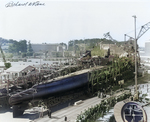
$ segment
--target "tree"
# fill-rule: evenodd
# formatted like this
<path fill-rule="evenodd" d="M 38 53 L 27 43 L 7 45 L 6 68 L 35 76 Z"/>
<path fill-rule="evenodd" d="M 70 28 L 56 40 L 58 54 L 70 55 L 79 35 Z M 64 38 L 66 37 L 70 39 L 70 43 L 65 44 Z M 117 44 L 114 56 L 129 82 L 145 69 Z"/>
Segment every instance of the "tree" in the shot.
<path fill-rule="evenodd" d="M 9 62 L 7 63 L 5 63 L 6 70 L 7 69 L 11 67 L 11 63 Z"/>
<path fill-rule="evenodd" d="M 33 55 L 33 51 L 30 41 L 28 41 L 27 52 L 27 56 L 32 56 Z"/>
<path fill-rule="evenodd" d="M 21 57 L 22 55 L 22 58 L 26 57 L 26 53 L 22 53 Z"/>
<path fill-rule="evenodd" d="M 18 44 L 15 40 L 13 43 L 9 45 L 8 51 L 11 53 L 18 53 L 17 50 L 18 52 L 17 46 Z"/>
<path fill-rule="evenodd" d="M 19 48 L 18 46 L 19 50 L 20 51 L 24 53 L 28 52 L 27 51 L 27 41 L 25 40 L 20 40 L 19 43 Z"/>
<path fill-rule="evenodd" d="M 11 53 L 5 53 L 5 57 L 8 58 L 12 58 L 13 56 L 13 54 Z"/>
<path fill-rule="evenodd" d="M 72 51 L 74 48 L 72 48 L 76 45 L 80 46 L 85 44 L 85 46 L 87 46 L 89 48 L 93 48 L 94 47 L 101 42 L 103 42 L 105 44 L 112 44 L 114 43 L 110 40 L 104 39 L 106 38 L 101 39 L 97 38 L 92 38 L 94 39 L 86 39 L 82 40 L 84 39 L 76 40 L 70 40 L 68 43 L 68 50 Z"/>
<path fill-rule="evenodd" d="M 27 41 L 25 40 L 21 40 L 18 42 L 14 40 L 10 40 L 11 43 L 13 43 L 9 45 L 8 51 L 11 53 L 19 53 L 20 50 L 22 52 L 25 53 L 27 52 Z"/>

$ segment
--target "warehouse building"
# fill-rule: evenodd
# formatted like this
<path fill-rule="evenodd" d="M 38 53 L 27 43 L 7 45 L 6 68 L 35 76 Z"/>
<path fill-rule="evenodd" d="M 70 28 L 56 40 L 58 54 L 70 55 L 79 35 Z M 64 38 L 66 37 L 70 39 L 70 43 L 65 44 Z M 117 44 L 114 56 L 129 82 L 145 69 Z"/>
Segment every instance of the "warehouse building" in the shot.
<path fill-rule="evenodd" d="M 67 49 L 65 45 L 63 46 L 59 44 L 50 44 L 45 43 L 41 44 L 31 44 L 32 48 L 34 52 L 47 52 L 45 51 L 52 52 L 53 51 L 60 52 Z"/>

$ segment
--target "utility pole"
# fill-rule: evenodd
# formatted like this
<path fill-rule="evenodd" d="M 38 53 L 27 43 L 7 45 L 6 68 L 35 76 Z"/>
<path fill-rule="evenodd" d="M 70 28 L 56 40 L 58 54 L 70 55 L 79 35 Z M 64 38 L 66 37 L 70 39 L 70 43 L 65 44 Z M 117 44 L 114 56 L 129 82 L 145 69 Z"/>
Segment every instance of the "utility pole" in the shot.
<path fill-rule="evenodd" d="M 136 101 L 138 99 L 138 95 L 137 82 L 137 44 L 136 31 L 136 15 L 135 15 L 131 17 L 134 17 L 134 23 L 135 35 L 135 39 L 134 37 L 135 41 L 135 81 L 136 93 L 136 97 L 135 95 L 136 99 L 135 97 Z"/>
<path fill-rule="evenodd" d="M 63 56 L 64 58 L 64 45 L 62 41 L 62 46 Z"/>
<path fill-rule="evenodd" d="M 126 34 L 124 34 L 124 41 L 126 41 Z"/>
<path fill-rule="evenodd" d="M 41 49 L 40 52 L 40 62 L 39 73 L 41 73 Z"/>

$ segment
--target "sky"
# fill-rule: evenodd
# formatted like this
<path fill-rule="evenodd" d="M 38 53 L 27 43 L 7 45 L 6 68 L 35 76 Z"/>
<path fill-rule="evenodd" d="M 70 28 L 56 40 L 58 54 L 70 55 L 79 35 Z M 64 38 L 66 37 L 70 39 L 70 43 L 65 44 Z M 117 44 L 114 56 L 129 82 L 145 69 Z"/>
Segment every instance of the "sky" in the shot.
<path fill-rule="evenodd" d="M 0 0 L 0 37 L 7 39 L 13 39 L 18 41 L 24 39 L 28 41 L 29 40 L 33 43 L 60 43 L 62 42 L 67 43 L 71 40 L 80 39 L 103 38 L 105 33 L 109 32 L 113 39 L 120 41 L 124 41 L 124 33 L 132 37 L 135 37 L 134 29 L 135 19 L 132 15 L 136 15 L 136 35 L 138 35 L 140 30 L 142 26 L 150 22 L 150 0 L 38 0 L 41 5 L 37 6 L 29 6 L 30 3 L 38 2 L 35 0 Z M 144 47 L 146 41 L 150 40 L 150 30 L 148 30 L 138 41 L 139 46 Z M 18 4 L 22 4 L 22 6 L 7 6 L 11 3 Z"/>

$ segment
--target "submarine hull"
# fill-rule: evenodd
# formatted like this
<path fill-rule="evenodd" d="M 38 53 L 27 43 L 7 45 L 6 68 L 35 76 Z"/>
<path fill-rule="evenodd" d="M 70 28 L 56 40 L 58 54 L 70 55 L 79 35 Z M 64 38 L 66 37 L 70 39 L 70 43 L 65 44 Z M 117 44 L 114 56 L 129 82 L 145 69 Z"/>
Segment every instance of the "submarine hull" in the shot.
<path fill-rule="evenodd" d="M 82 73 L 84 74 L 74 75 L 66 78 L 58 79 L 60 80 L 55 80 L 51 82 L 46 83 L 33 86 L 33 87 L 22 92 L 16 93 L 18 94 L 12 95 L 9 99 L 9 104 L 11 105 L 15 105 L 20 104 L 24 102 L 30 101 L 38 99 L 42 99 L 50 97 L 61 93 L 66 92 L 70 90 L 71 90 L 84 86 L 88 84 L 88 73 Z"/>

